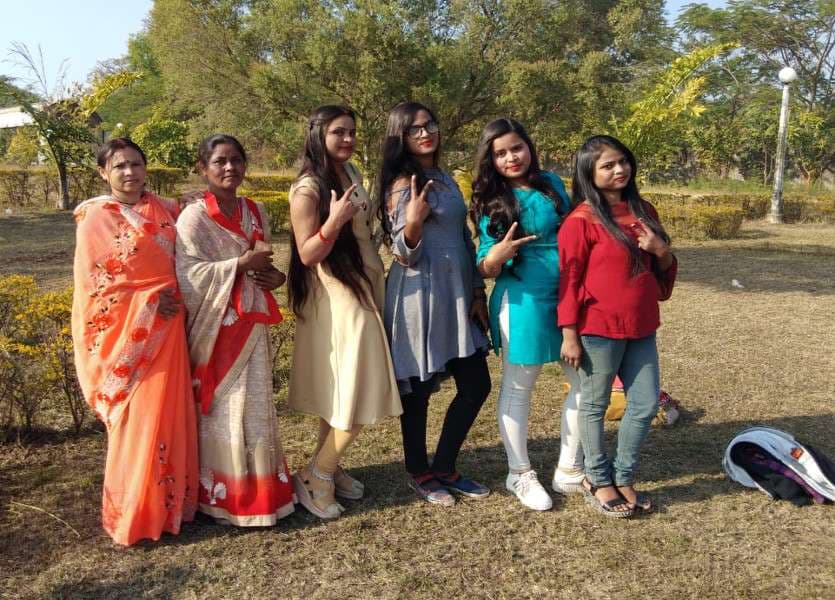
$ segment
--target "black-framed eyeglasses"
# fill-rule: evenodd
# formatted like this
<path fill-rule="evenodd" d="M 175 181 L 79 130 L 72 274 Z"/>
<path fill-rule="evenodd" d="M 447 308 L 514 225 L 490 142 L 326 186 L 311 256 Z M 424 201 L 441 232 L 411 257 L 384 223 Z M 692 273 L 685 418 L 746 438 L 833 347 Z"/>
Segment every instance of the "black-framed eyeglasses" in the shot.
<path fill-rule="evenodd" d="M 439 130 L 439 126 L 437 122 L 433 120 L 430 120 L 425 123 L 420 125 L 416 124 L 407 128 L 406 132 L 409 137 L 415 139 L 419 138 L 423 130 L 430 135 L 437 133 Z"/>

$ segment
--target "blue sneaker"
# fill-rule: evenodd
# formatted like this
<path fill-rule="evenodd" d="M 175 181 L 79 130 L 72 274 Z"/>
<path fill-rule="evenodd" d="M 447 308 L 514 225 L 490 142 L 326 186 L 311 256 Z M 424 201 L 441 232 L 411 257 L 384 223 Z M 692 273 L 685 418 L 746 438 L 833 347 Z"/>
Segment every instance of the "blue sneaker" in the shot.
<path fill-rule="evenodd" d="M 482 498 L 486 497 L 491 493 L 489 488 L 475 481 L 465 477 L 456 471 L 455 473 L 447 474 L 434 473 L 436 478 L 444 487 L 454 493 L 473 498 Z"/>

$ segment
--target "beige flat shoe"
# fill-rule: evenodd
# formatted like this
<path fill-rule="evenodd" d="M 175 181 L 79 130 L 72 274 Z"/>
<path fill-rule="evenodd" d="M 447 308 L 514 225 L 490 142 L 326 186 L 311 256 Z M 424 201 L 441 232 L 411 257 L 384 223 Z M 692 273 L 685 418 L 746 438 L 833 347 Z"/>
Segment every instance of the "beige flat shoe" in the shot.
<path fill-rule="evenodd" d="M 294 489 L 300 504 L 317 517 L 328 520 L 338 518 L 345 509 L 334 498 L 334 478 L 319 472 L 311 465 L 293 475 Z"/>
<path fill-rule="evenodd" d="M 364 485 L 358 480 L 350 476 L 343 470 L 341 466 L 338 466 L 333 478 L 335 487 L 334 493 L 338 497 L 351 500 L 358 500 L 362 498 L 364 494 Z"/>

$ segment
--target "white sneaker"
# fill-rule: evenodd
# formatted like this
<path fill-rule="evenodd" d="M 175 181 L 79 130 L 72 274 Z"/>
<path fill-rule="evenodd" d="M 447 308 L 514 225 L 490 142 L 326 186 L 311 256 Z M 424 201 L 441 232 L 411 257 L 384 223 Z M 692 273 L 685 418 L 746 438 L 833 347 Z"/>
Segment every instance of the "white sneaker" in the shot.
<path fill-rule="evenodd" d="M 522 504 L 531 509 L 536 510 L 543 511 L 551 509 L 553 504 L 551 498 L 538 480 L 534 470 L 530 470 L 522 474 L 513 473 L 509 473 L 506 480 L 506 488 L 515 494 Z"/>
<path fill-rule="evenodd" d="M 578 494 L 583 492 L 582 483 L 585 477 L 582 470 L 575 474 L 569 474 L 556 467 L 552 481 L 552 489 L 556 492 L 563 495 Z"/>

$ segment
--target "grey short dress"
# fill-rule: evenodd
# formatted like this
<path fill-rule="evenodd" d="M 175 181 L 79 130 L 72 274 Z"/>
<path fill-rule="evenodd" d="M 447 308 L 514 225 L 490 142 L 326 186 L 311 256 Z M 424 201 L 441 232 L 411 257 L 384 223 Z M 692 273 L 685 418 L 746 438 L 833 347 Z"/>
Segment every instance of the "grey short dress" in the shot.
<path fill-rule="evenodd" d="M 484 282 L 477 270 L 475 248 L 470 231 L 466 224 L 467 208 L 458 186 L 449 174 L 440 170 L 426 170 L 427 177 L 434 181 L 428 197 L 431 213 L 424 224 L 420 242 L 412 249 L 405 242 L 406 207 L 411 195 L 408 187 L 391 191 L 396 203 L 388 213 L 392 239 L 392 248 L 395 258 L 387 277 L 384 317 L 396 377 L 401 394 L 411 392 L 410 378 L 427 381 L 437 374 L 443 374 L 448 360 L 466 357 L 489 348 L 488 338 L 469 316 L 474 288 L 484 288 Z"/>

